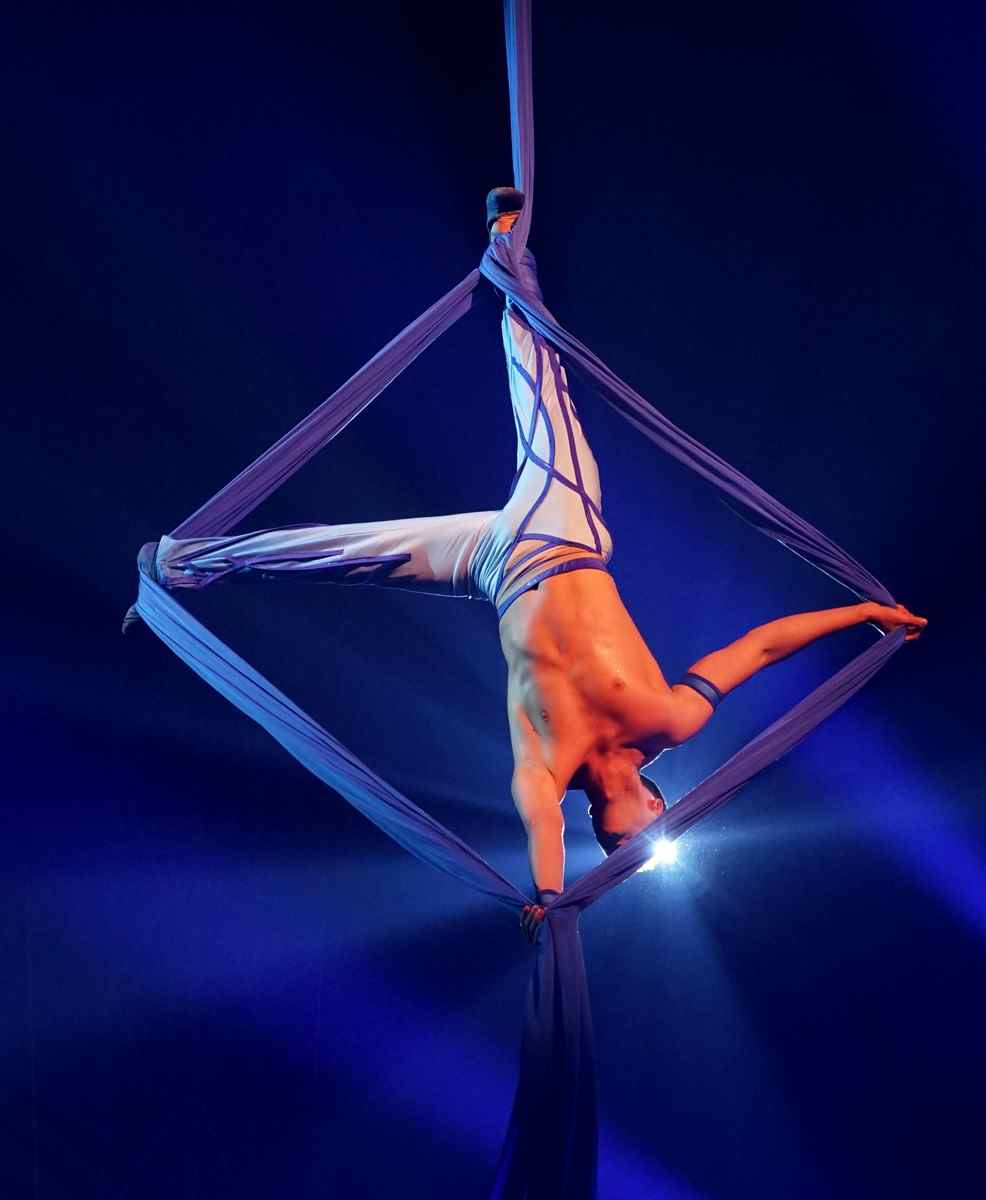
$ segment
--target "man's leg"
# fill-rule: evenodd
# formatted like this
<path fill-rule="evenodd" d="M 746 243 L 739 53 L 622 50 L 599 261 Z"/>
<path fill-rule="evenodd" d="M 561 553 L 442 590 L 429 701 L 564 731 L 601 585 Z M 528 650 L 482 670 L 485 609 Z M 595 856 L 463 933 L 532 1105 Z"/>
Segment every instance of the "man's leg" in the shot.
<path fill-rule="evenodd" d="M 569 393 L 567 379 L 555 350 L 528 326 L 520 312 L 508 307 L 503 316 L 503 338 L 517 438 L 517 471 L 508 501 L 492 527 L 500 548 L 497 580 L 490 590 L 502 600 L 549 566 L 582 558 L 607 563 L 612 553 L 612 540 L 602 518 L 599 471 Z"/>
<path fill-rule="evenodd" d="M 547 567 L 583 556 L 606 563 L 613 546 L 602 517 L 598 469 L 569 395 L 567 381 L 556 352 L 528 327 L 520 313 L 507 309 L 503 319 L 503 337 L 517 436 L 517 471 L 507 504 L 502 511 L 330 526 L 300 525 L 229 536 L 178 540 L 162 537 L 155 558 L 155 574 L 163 586 L 201 588 L 229 575 L 351 584 L 389 585 L 449 596 L 482 596 L 495 603 L 507 593 L 514 593 Z"/>
<path fill-rule="evenodd" d="M 487 512 L 341 525 L 298 525 L 229 536 L 178 540 L 162 537 L 155 559 L 155 573 L 160 583 L 169 588 L 200 588 L 228 576 L 356 584 L 388 585 L 450 596 L 474 596 L 470 567 L 476 548 L 498 514 Z"/>

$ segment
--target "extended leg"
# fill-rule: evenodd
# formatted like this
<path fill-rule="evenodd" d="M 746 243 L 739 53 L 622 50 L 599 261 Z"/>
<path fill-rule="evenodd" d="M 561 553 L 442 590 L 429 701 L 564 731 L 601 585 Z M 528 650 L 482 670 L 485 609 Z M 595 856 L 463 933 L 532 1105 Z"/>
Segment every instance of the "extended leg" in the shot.
<path fill-rule="evenodd" d="M 340 525 L 298 525 L 222 537 L 179 540 L 163 537 L 156 555 L 156 575 L 163 586 L 201 588 L 230 575 L 249 575 L 261 578 L 356 584 L 390 585 L 450 596 L 473 596 L 470 567 L 475 550 L 497 513 L 487 512 Z"/>

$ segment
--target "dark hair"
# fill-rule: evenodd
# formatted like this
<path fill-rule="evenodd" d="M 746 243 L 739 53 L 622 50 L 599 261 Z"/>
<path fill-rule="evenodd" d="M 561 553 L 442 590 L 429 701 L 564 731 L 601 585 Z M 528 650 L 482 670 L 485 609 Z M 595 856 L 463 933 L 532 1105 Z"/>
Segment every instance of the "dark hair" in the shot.
<path fill-rule="evenodd" d="M 610 832 L 602 829 L 593 805 L 590 809 L 590 818 L 592 822 L 593 831 L 597 841 L 607 857 L 618 848 L 623 838 L 627 836 L 627 832 Z M 640 781 L 654 797 L 660 801 L 662 806 L 660 816 L 668 809 L 666 799 L 657 784 L 644 775 L 640 774 Z"/>
<path fill-rule="evenodd" d="M 603 830 L 594 824 L 593 829 L 597 841 L 607 857 L 619 848 L 622 839 L 626 836 L 625 832 L 619 832 L 611 833 Z"/>

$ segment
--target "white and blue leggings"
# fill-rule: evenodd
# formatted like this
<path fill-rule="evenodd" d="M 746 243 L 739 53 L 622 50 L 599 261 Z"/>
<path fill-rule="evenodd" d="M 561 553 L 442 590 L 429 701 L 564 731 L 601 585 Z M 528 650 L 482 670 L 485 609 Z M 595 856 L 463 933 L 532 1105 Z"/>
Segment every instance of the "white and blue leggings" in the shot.
<path fill-rule="evenodd" d="M 556 352 L 528 326 L 520 312 L 508 306 L 501 323 L 517 438 L 517 471 L 505 506 L 499 511 L 337 525 L 297 525 L 223 537 L 160 540 L 156 561 L 157 578 L 168 588 L 202 587 L 228 575 L 247 573 L 265 578 L 289 578 L 338 583 L 388 585 L 444 595 L 488 598 L 501 616 L 516 598 L 551 575 L 577 569 L 606 569 L 613 545 L 602 517 L 598 469 L 570 396 L 566 377 Z"/>

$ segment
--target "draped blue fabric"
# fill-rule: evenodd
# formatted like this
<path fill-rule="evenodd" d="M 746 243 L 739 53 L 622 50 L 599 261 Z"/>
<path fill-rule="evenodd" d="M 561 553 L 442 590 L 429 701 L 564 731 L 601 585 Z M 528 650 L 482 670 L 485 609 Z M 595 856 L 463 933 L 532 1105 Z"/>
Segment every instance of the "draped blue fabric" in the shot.
<path fill-rule="evenodd" d="M 596 1195 L 596 1098 L 588 992 L 578 924 L 582 911 L 637 870 L 650 857 L 655 837 L 675 838 L 730 799 L 745 782 L 785 754 L 867 682 L 905 641 L 903 628 L 873 644 L 733 756 L 627 844 L 571 885 L 550 906 L 537 944 L 524 1015 L 519 1081 L 492 1195 L 497 1200 L 587 1200 Z M 526 205 L 510 236 L 495 236 L 481 263 L 291 431 L 171 532 L 181 538 L 226 534 L 344 428 L 413 361 L 469 310 L 481 273 L 518 305 L 529 321 L 608 402 L 650 440 L 722 491 L 745 519 L 860 596 L 892 604 L 888 590 L 845 551 L 659 413 L 556 321 L 543 304 L 527 242 L 533 208 L 534 160 L 530 0 L 504 0 L 515 185 L 526 193 Z M 294 703 L 198 622 L 153 578 L 151 554 L 146 546 L 140 557 L 137 611 L 153 632 L 208 683 L 276 738 L 295 758 L 415 856 L 516 912 L 529 901 L 468 845 L 375 774 Z"/>

